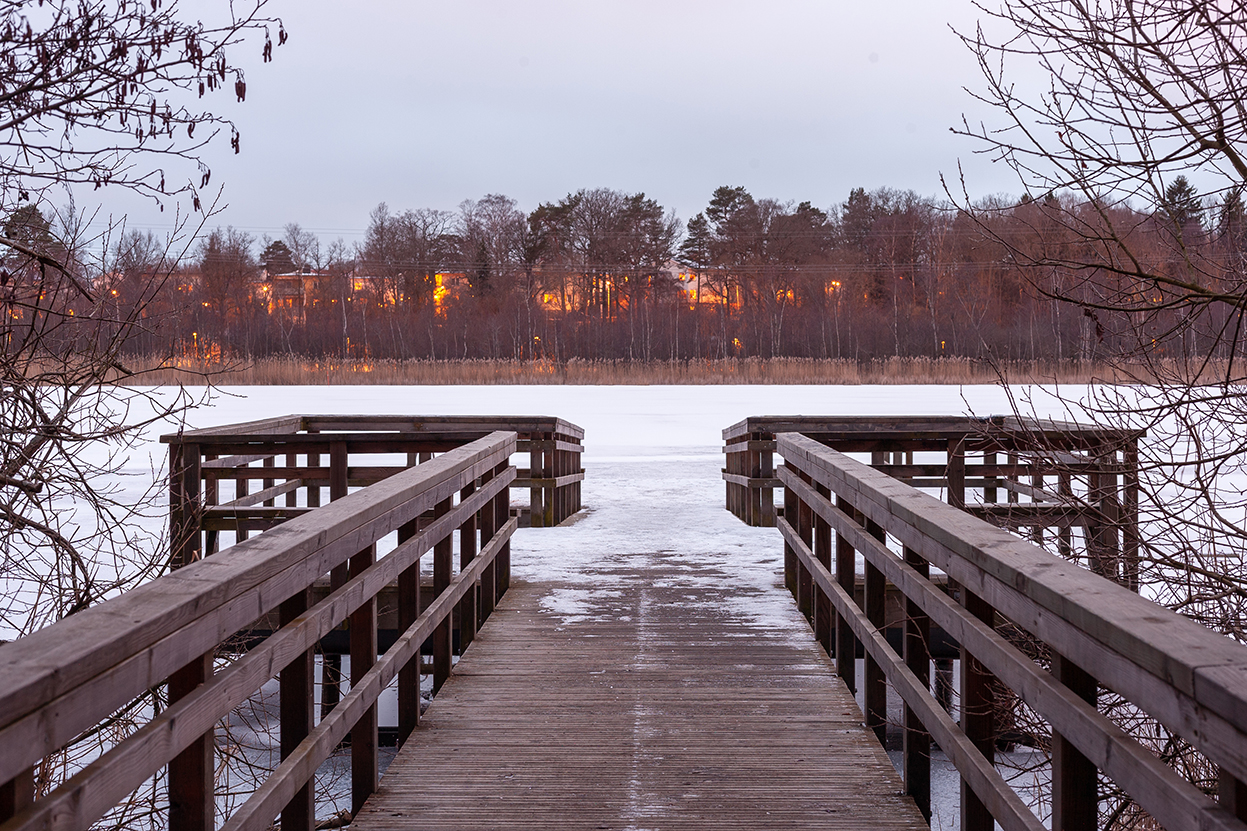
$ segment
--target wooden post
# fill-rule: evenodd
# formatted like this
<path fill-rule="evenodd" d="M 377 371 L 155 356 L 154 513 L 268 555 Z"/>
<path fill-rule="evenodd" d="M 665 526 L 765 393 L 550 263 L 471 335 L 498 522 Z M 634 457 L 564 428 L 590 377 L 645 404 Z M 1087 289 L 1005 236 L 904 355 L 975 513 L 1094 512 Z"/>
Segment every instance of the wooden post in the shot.
<path fill-rule="evenodd" d="M 557 451 L 555 433 L 542 433 L 543 440 L 546 444 L 543 465 L 543 477 L 553 479 L 558 476 L 558 469 L 556 463 Z M 553 483 L 542 488 L 544 501 L 543 510 L 544 516 L 543 527 L 552 527 L 558 523 L 555 514 L 556 492 Z"/>
<path fill-rule="evenodd" d="M 13 779 L 0 785 L 0 823 L 3 823 L 34 802 L 35 786 L 33 768 L 28 768 Z"/>
<path fill-rule="evenodd" d="M 921 721 L 909 706 L 905 704 L 903 715 L 904 726 L 903 769 L 905 788 L 929 824 L 931 816 L 930 755 L 931 737 Z M 903 657 L 907 667 L 925 687 L 930 687 L 930 621 L 919 605 L 906 597 L 906 613 L 904 625 Z M 929 563 L 909 547 L 904 547 L 904 561 L 925 579 L 929 577 Z"/>
<path fill-rule="evenodd" d="M 559 449 L 560 435 L 556 432 L 550 433 L 551 440 L 550 461 L 549 465 L 552 477 L 557 480 L 564 475 L 566 465 L 565 460 L 566 453 Z M 558 525 L 564 517 L 563 512 L 563 503 L 565 488 L 553 483 L 549 491 L 550 505 L 547 510 L 553 526 Z"/>
<path fill-rule="evenodd" d="M 1088 555 L 1090 568 L 1096 573 L 1118 582 L 1122 581 L 1118 560 L 1118 525 L 1117 473 L 1109 467 L 1115 462 L 1115 453 L 1102 448 L 1095 461 L 1095 467 L 1089 476 L 1090 486 L 1088 500 L 1092 505 L 1093 520 L 1088 524 Z"/>
<path fill-rule="evenodd" d="M 1019 501 L 1019 494 L 1015 488 L 1007 488 L 1006 501 L 1010 504 L 1017 504 Z M 1009 452 L 1006 457 L 1007 463 L 1011 468 L 1015 468 L 1019 462 L 1019 458 L 1017 452 Z M 1006 476 L 1007 481 L 1017 484 L 1020 480 L 1020 476 L 1016 473 L 1011 471 Z"/>
<path fill-rule="evenodd" d="M 214 768 L 214 731 L 210 729 L 168 764 L 169 813 L 168 822 L 170 831 L 213 831 L 215 823 Z M 171 528 L 171 567 L 176 570 L 201 558 L 200 481 L 201 477 L 200 450 L 198 443 L 171 444 L 170 454 Z M 168 695 L 171 704 L 184 697 L 209 678 L 213 671 L 213 653 L 209 652 L 169 676 Z"/>
<path fill-rule="evenodd" d="M 378 744 L 377 707 L 375 701 L 351 728 L 352 816 L 357 814 L 367 799 L 377 788 L 379 776 L 377 748 Z M 364 676 L 375 663 L 377 654 L 377 602 L 375 595 L 349 616 L 350 636 L 350 673 L 352 688 L 362 682 Z M 349 577 L 360 575 L 375 562 L 375 545 L 370 545 L 349 559 Z"/>
<path fill-rule="evenodd" d="M 293 660 L 281 670 L 279 677 L 280 703 L 280 752 L 283 760 L 290 756 L 314 726 L 313 706 L 314 702 L 314 652 L 308 650 Z M 315 821 L 314 789 L 309 781 L 281 810 L 281 831 L 312 831 Z M 282 603 L 279 608 L 279 624 L 284 627 L 306 612 L 309 606 L 310 590 L 305 588 Z"/>
<path fill-rule="evenodd" d="M 169 809 L 168 826 L 171 831 L 215 831 L 214 759 L 214 730 L 209 730 L 194 741 L 190 746 L 168 764 L 168 791 Z M 209 653 L 193 661 L 170 676 L 168 682 L 169 703 L 174 703 L 189 694 L 213 675 L 213 655 Z"/>
<path fill-rule="evenodd" d="M 804 564 L 798 563 L 798 607 L 804 617 L 812 623 L 814 611 L 812 574 Z M 798 506 L 795 518 L 795 527 L 801 540 L 812 550 L 813 546 L 813 515 L 811 507 L 803 500 L 798 500 Z M 807 474 L 801 473 L 800 478 L 808 484 L 812 484 Z"/>
<path fill-rule="evenodd" d="M 1140 543 L 1138 519 L 1140 483 L 1139 478 L 1137 441 L 1132 440 L 1126 446 L 1123 452 L 1123 463 L 1124 467 L 1122 501 L 1122 573 L 1124 584 L 1134 592 L 1139 592 L 1139 553 Z"/>
<path fill-rule="evenodd" d="M 1031 485 L 1038 489 L 1043 490 L 1045 486 L 1045 478 L 1037 459 L 1033 459 L 1032 466 Z M 1045 528 L 1038 520 L 1031 530 L 1031 540 L 1037 545 L 1042 546 L 1044 542 L 1045 533 Z"/>
<path fill-rule="evenodd" d="M 501 598 L 509 588 L 511 572 L 510 555 L 510 545 L 509 541 L 502 544 L 497 554 L 496 565 L 497 597 Z M 509 519 L 509 489 L 504 488 L 494 497 L 495 515 L 495 529 L 501 529 L 506 525 Z M 503 461 L 494 469 L 494 476 L 502 476 L 509 467 L 509 461 Z"/>
<path fill-rule="evenodd" d="M 249 465 L 245 463 L 237 469 L 244 472 L 244 474 L 235 478 L 235 500 L 249 495 L 250 491 L 250 482 L 245 473 Z M 235 542 L 238 543 L 244 541 L 249 538 L 249 532 L 245 529 L 236 526 L 235 537 Z"/>
<path fill-rule="evenodd" d="M 865 669 L 864 686 L 865 722 L 868 729 L 872 729 L 881 744 L 885 743 L 887 715 L 887 691 L 886 676 L 882 666 L 868 651 L 865 657 Z M 864 609 L 867 619 L 876 631 L 882 632 L 885 626 L 886 579 L 882 571 L 868 560 L 865 564 L 864 585 Z M 866 526 L 868 533 L 883 543 L 886 535 L 881 526 L 868 519 Z"/>
<path fill-rule="evenodd" d="M 837 612 L 836 621 L 836 645 L 835 649 L 837 672 L 851 693 L 856 693 L 856 665 L 857 640 L 846 619 Z M 836 543 L 836 578 L 842 589 L 851 597 L 855 595 L 856 572 L 856 553 L 851 543 L 842 534 L 837 534 Z M 854 516 L 854 508 L 845 498 L 837 496 L 837 507 L 850 516 Z"/>
<path fill-rule="evenodd" d="M 1218 800 L 1221 805 L 1239 820 L 1247 821 L 1247 785 L 1224 769 L 1218 769 Z"/>
<path fill-rule="evenodd" d="M 985 484 L 983 490 L 983 501 L 987 504 L 998 503 L 998 490 L 994 482 L 996 474 L 984 470 L 984 474 Z M 994 452 L 984 452 L 983 457 L 983 463 L 984 467 L 993 466 L 997 465 L 997 454 Z"/>
<path fill-rule="evenodd" d="M 321 503 L 321 486 L 319 483 L 313 484 L 309 482 L 306 487 L 306 501 L 308 507 L 319 507 Z M 307 456 L 307 465 L 309 469 L 319 468 L 321 463 L 319 453 L 311 454 L 310 452 Z M 315 428 L 309 428 L 307 433 L 317 433 L 320 431 Z M 319 475 L 313 472 L 313 476 Z"/>
<path fill-rule="evenodd" d="M 335 441 L 330 444 L 330 500 L 335 501 L 346 496 L 349 490 L 348 477 L 348 455 L 346 443 L 342 441 Z M 348 581 L 348 567 L 345 563 L 331 569 L 331 591 L 339 588 Z"/>
<path fill-rule="evenodd" d="M 340 700 L 342 675 L 340 654 L 322 654 L 322 691 L 321 714 L 322 719 L 328 715 Z M 345 442 L 335 441 L 330 444 L 329 463 L 329 500 L 334 501 L 348 495 L 348 454 Z M 349 578 L 349 566 L 344 563 L 333 568 L 330 573 L 330 588 L 333 592 L 344 585 Z"/>
<path fill-rule="evenodd" d="M 543 448 L 545 434 L 538 432 L 533 432 L 530 436 L 530 480 L 535 480 L 546 477 Z M 545 511 L 543 505 L 543 488 L 535 483 L 530 486 L 530 527 L 545 527 Z"/>
<path fill-rule="evenodd" d="M 796 602 L 800 603 L 799 594 L 798 559 L 794 549 L 785 541 L 783 550 L 784 554 L 784 584 Z M 796 494 L 792 489 L 786 488 L 784 492 L 784 520 L 795 529 L 797 527 L 798 501 Z M 793 472 L 799 475 L 799 470 L 790 467 Z"/>
<path fill-rule="evenodd" d="M 398 704 L 398 741 L 400 748 L 419 724 L 420 710 L 421 655 L 418 651 L 399 671 Z M 420 564 L 418 560 L 401 572 L 397 581 L 398 627 L 400 634 L 407 631 L 417 621 L 420 610 Z M 417 522 L 414 518 L 398 528 L 398 541 L 400 545 L 413 538 L 417 532 Z"/>
<path fill-rule="evenodd" d="M 432 636 L 433 644 L 433 691 L 435 695 L 449 678 L 452 664 L 452 625 L 451 616 L 447 615 L 437 626 Z M 453 564 L 453 539 L 450 533 L 442 539 L 434 543 L 433 552 L 433 597 L 438 598 L 451 584 Z M 437 503 L 434 512 L 435 517 L 441 517 L 450 512 L 452 507 L 452 499 L 448 498 Z"/>
<path fill-rule="evenodd" d="M 202 482 L 202 495 L 204 507 L 219 505 L 220 480 L 214 478 Z M 203 556 L 209 556 L 220 551 L 220 532 L 217 530 L 203 531 Z M 217 459 L 217 454 L 204 454 L 203 461 L 213 460 Z"/>
<path fill-rule="evenodd" d="M 814 619 L 815 637 L 829 655 L 834 655 L 833 641 L 834 623 L 832 613 L 833 608 L 829 596 L 820 589 L 815 589 Z M 832 529 L 830 524 L 817 513 L 814 517 L 814 552 L 816 560 L 831 573 L 833 569 L 832 558 Z M 830 489 L 818 484 L 815 489 L 824 500 L 830 500 Z"/>
<path fill-rule="evenodd" d="M 202 555 L 200 500 L 201 465 L 199 444 L 187 443 L 170 444 L 170 471 L 169 475 L 170 505 L 170 537 L 171 543 L 170 562 L 173 569 L 179 568 L 198 560 Z"/>
<path fill-rule="evenodd" d="M 271 468 L 276 466 L 276 460 L 275 456 L 268 456 L 262 461 L 262 466 L 266 468 Z M 275 478 L 266 478 L 262 480 L 262 490 L 270 488 L 275 485 Z M 263 505 L 271 507 L 275 505 L 275 500 L 271 498 L 263 501 Z"/>
<path fill-rule="evenodd" d="M 573 483 L 569 483 L 558 490 L 560 496 L 559 505 L 560 514 L 556 518 L 560 524 L 574 513 L 573 504 Z M 574 455 L 569 449 L 556 452 L 556 457 L 560 460 L 558 476 L 568 476 L 574 474 Z"/>
<path fill-rule="evenodd" d="M 479 618 L 482 625 L 492 613 L 498 598 L 495 562 L 491 562 L 481 571 L 480 586 L 480 601 Z M 497 531 L 496 511 L 492 501 L 483 506 L 479 512 L 480 540 L 482 548 L 487 545 Z M 491 471 L 481 477 L 482 485 L 489 484 L 495 473 Z"/>
<path fill-rule="evenodd" d="M 774 488 L 764 484 L 759 490 L 758 504 L 760 509 L 758 524 L 764 527 L 775 527 L 776 523 L 774 496 Z M 759 474 L 762 478 L 771 479 L 775 477 L 774 454 L 770 449 L 759 450 Z M 759 434 L 760 440 L 774 441 L 774 434 Z"/>
<path fill-rule="evenodd" d="M 460 655 L 466 650 L 473 640 L 478 626 L 477 611 L 477 594 L 475 586 L 466 592 L 459 606 L 460 634 Z M 477 550 L 476 527 L 476 517 L 473 513 L 459 526 L 460 552 L 460 572 L 467 568 L 476 555 Z M 475 491 L 475 483 L 470 483 L 460 491 L 460 504 L 469 499 Z"/>
<path fill-rule="evenodd" d="M 573 512 L 578 512 L 582 507 L 582 481 L 576 481 L 573 485 Z M 573 454 L 574 468 L 574 472 L 578 474 L 581 472 L 583 456 L 583 449 L 579 449 Z M 579 448 L 579 440 L 577 443 Z"/>
<path fill-rule="evenodd" d="M 1070 524 L 1064 524 L 1057 530 L 1057 539 L 1058 555 L 1067 560 L 1073 560 L 1072 531 Z M 1067 502 L 1072 502 L 1073 489 L 1071 473 L 1066 469 L 1058 472 L 1058 493 L 1067 498 Z"/>
<path fill-rule="evenodd" d="M 298 494 L 296 490 L 290 490 L 285 495 L 285 507 L 296 507 Z M 297 467 L 297 454 L 291 453 L 286 455 L 285 463 L 287 467 Z"/>
<path fill-rule="evenodd" d="M 1054 729 L 1052 737 L 1052 827 L 1064 831 L 1096 831 L 1098 804 L 1097 771 L 1095 765 Z M 1094 706 L 1097 700 L 1098 685 L 1093 677 L 1059 654 L 1052 652 L 1051 672 L 1059 682 L 1081 698 Z"/>
<path fill-rule="evenodd" d="M 950 505 L 964 509 L 966 505 L 965 481 L 966 475 L 964 440 L 949 440 L 947 454 L 947 500 Z"/>
<path fill-rule="evenodd" d="M 995 706 L 990 673 L 962 645 L 961 652 L 961 729 L 989 763 L 993 763 L 995 742 L 993 717 Z M 983 802 L 971 789 L 963 778 L 961 782 L 961 831 L 993 831 L 996 823 Z M 969 613 L 990 625 L 994 625 L 994 610 L 983 600 L 963 586 L 961 590 L 962 604 Z"/>
<path fill-rule="evenodd" d="M 762 525 L 761 516 L 761 489 L 749 484 L 747 490 L 746 523 L 751 526 L 758 526 Z M 747 476 L 752 479 L 760 478 L 761 474 L 762 457 L 761 452 L 755 449 L 746 451 L 747 463 Z M 748 441 L 757 440 L 759 434 L 749 433 Z M 793 521 L 789 517 L 790 524 Z"/>

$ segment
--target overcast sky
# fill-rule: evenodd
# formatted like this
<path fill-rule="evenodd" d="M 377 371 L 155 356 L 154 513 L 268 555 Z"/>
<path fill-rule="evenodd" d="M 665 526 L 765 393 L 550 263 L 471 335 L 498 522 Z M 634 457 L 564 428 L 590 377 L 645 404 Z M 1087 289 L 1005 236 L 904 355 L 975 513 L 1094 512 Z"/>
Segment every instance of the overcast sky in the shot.
<path fill-rule="evenodd" d="M 234 156 L 224 141 L 209 155 L 214 183 L 224 183 L 228 208 L 210 224 L 231 224 L 253 234 L 279 236 L 285 223 L 296 222 L 329 240 L 359 240 L 373 207 L 454 209 L 463 200 L 497 192 L 512 196 L 525 211 L 584 187 L 646 192 L 685 221 L 702 208 L 718 185 L 743 185 L 757 197 L 810 202 L 825 208 L 843 201 L 852 187 L 893 187 L 935 196 L 941 173 L 955 175 L 959 161 L 966 167 L 973 195 L 1019 190 L 1007 174 L 974 154 L 975 145 L 948 132 L 963 116 L 983 116 L 963 87 L 981 86 L 974 60 L 949 27 L 971 32 L 980 13 L 966 0 L 894 0 L 888 4 L 838 0 L 629 0 L 625 2 L 477 0 L 357 0 L 349 5 L 325 0 L 273 0 L 270 9 L 284 19 L 291 38 L 268 65 L 258 61 L 259 41 L 231 55 L 248 73 L 247 103 L 238 106 L 218 95 L 211 106 L 235 120 L 242 133 L 242 154 Z M 150 210 L 132 210 L 132 226 L 160 227 Z"/>

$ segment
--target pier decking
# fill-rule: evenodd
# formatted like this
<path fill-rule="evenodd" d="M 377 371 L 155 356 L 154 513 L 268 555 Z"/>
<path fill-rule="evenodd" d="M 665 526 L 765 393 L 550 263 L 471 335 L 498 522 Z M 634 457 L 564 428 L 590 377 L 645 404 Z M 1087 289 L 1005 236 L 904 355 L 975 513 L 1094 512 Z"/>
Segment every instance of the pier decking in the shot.
<path fill-rule="evenodd" d="M 368 831 L 427 829 L 778 829 L 923 829 L 927 826 L 873 735 L 862 726 L 862 714 L 806 627 L 775 631 L 732 605 L 713 566 L 690 569 L 676 552 L 633 556 L 612 575 L 621 586 L 602 595 L 585 614 L 561 614 L 548 608 L 562 589 L 549 583 L 514 585 L 481 631 L 351 827 Z"/>

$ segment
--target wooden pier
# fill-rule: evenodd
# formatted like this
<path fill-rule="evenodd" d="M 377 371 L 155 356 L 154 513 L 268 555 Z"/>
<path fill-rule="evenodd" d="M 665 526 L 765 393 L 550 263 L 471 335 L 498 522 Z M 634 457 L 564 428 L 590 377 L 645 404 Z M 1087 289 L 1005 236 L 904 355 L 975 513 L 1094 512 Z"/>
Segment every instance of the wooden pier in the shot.
<path fill-rule="evenodd" d="M 1131 559 L 1137 543 L 1132 435 L 1112 447 L 1090 432 L 1063 428 L 1070 447 L 986 446 L 945 435 L 880 444 L 879 429 L 859 420 L 848 429 L 876 435 L 840 448 L 871 455 L 870 465 L 837 451 L 815 425 L 743 422 L 729 433 L 729 509 L 761 520 L 757 491 L 782 487 L 784 507 L 754 528 L 703 507 L 717 503 L 716 460 L 646 458 L 613 471 L 592 513 L 567 526 L 525 533 L 513 570 L 511 491 L 521 479 L 537 526 L 548 526 L 580 504 L 579 428 L 554 419 L 401 418 L 292 417 L 170 437 L 172 573 L 0 648 L 0 831 L 91 829 L 154 782 L 150 824 L 176 831 L 270 831 L 313 831 L 318 820 L 312 788 L 323 763 L 349 764 L 349 821 L 359 829 L 551 828 L 625 829 L 922 828 L 933 815 L 931 771 L 935 745 L 960 776 L 959 822 L 965 831 L 1093 831 L 1109 783 L 1164 829 L 1247 831 L 1247 648 L 1138 595 Z M 218 726 L 265 690 L 275 691 L 273 759 L 244 797 L 224 811 L 217 799 Z M 1052 779 L 1040 801 L 1027 802 L 1004 778 L 995 757 L 1008 701 L 1024 701 L 1050 748 Z M 144 715 L 62 778 L 53 774 L 65 749 L 97 729 L 113 730 L 119 710 Z M 396 685 L 399 753 L 386 770 L 378 744 L 379 698 Z M 1194 783 L 1156 750 L 1161 740 L 1185 744 L 1216 768 Z M 961 663 L 955 703 L 940 692 L 936 631 Z M 335 635 L 348 641 L 350 691 L 331 678 L 318 704 L 314 679 L 343 664 L 328 646 Z M 738 471 L 742 460 L 766 452 L 784 458 L 762 481 Z M 1109 718 L 1107 701 L 1123 701 L 1140 716 L 1137 730 Z M 877 740 L 903 737 L 898 776 Z M 234 499 L 222 504 L 220 480 L 234 481 Z M 527 472 L 511 464 L 521 450 L 531 459 Z"/>
<path fill-rule="evenodd" d="M 351 827 L 363 831 L 410 831 L 414 829 L 748 829 L 925 829 L 927 825 L 873 734 L 863 727 L 861 713 L 824 652 L 808 634 L 764 627 L 726 609 L 721 589 L 696 587 L 715 575 L 710 567 L 691 573 L 677 553 L 642 556 L 615 575 L 626 588 L 608 593 L 588 619 L 565 621 L 540 604 L 556 587 L 549 584 L 513 585 L 393 763 Z"/>

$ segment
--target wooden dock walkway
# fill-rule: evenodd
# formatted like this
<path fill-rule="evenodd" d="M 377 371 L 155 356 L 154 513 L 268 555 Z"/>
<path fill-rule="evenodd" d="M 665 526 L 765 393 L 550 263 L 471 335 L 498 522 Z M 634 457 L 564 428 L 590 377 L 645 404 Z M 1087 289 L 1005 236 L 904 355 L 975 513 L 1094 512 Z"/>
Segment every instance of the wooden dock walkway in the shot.
<path fill-rule="evenodd" d="M 776 629 L 767 588 L 745 597 L 714 564 L 667 552 L 621 554 L 592 569 L 603 590 L 586 589 L 583 583 L 516 582 L 475 640 L 351 827 L 355 829 L 751 829 L 923 829 L 927 827 L 882 749 L 861 723 L 861 713 L 789 600 L 790 626 Z"/>
<path fill-rule="evenodd" d="M 955 812 L 931 811 L 940 828 L 956 815 L 966 830 L 1095 831 L 1104 811 L 1141 812 L 1170 831 L 1247 831 L 1247 647 L 1139 596 L 1128 560 L 1137 545 L 1134 444 L 1030 449 L 947 439 L 939 463 L 906 455 L 933 449 L 903 430 L 898 445 L 841 447 L 870 455 L 875 468 L 811 436 L 785 431 L 729 443 L 728 501 L 754 528 L 722 510 L 717 448 L 606 445 L 578 472 L 580 428 L 546 417 L 522 440 L 519 425 L 439 420 L 431 431 L 416 417 L 324 421 L 301 416 L 184 435 L 170 458 L 174 572 L 0 647 L 0 831 L 77 830 L 164 820 L 171 831 L 270 831 L 314 831 L 316 772 L 349 738 L 351 827 L 362 829 L 920 829 L 930 789 L 930 740 L 953 765 L 961 794 Z M 256 704 L 276 676 L 279 721 L 280 761 L 270 772 L 237 754 L 263 781 L 219 823 L 217 725 Z M 1004 723 L 993 717 L 1015 697 L 1046 723 L 1052 749 L 1050 785 L 1035 799 L 1014 789 L 993 760 Z M 961 649 L 958 722 L 930 686 L 930 645 L 937 627 Z M 401 749 L 377 788 L 379 697 L 396 682 Z M 350 688 L 315 722 L 316 666 L 339 654 L 350 655 Z M 1206 793 L 1158 751 L 1179 740 L 1217 766 L 1216 794 Z M 873 736 L 902 698 L 905 787 Z M 1102 689 L 1110 689 L 1146 717 L 1132 736 L 1102 710 Z M 854 683 L 856 661 L 833 666 L 811 631 L 838 655 L 866 654 L 858 684 L 868 725 L 844 685 Z M 431 646 L 434 699 L 418 728 L 423 643 Z M 902 650 L 886 635 L 889 597 L 904 597 Z M 541 527 L 519 533 L 510 493 L 518 488 Z M 754 511 L 755 493 L 783 487 L 783 513 Z M 1013 645 L 1017 629 L 1048 649 L 1047 666 Z M 468 651 L 452 673 L 453 620 Z M 400 453 L 409 466 L 360 465 L 361 461 Z M 41 778 L 64 759 L 91 763 Z M 1010 531 L 1021 528 L 1031 539 L 1057 543 L 1057 555 Z M 325 647 L 347 622 L 350 644 Z M 234 499 L 221 502 L 220 481 L 234 479 Z M 526 441 L 527 471 L 511 463 Z M 381 655 L 377 644 L 383 631 L 396 633 Z M 942 488 L 947 503 L 914 487 Z"/>

